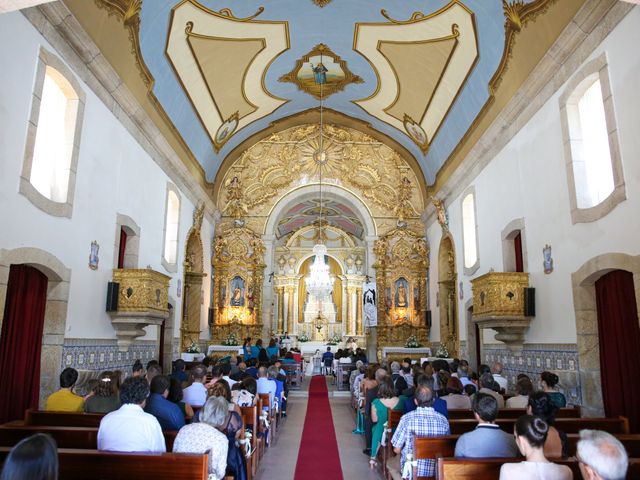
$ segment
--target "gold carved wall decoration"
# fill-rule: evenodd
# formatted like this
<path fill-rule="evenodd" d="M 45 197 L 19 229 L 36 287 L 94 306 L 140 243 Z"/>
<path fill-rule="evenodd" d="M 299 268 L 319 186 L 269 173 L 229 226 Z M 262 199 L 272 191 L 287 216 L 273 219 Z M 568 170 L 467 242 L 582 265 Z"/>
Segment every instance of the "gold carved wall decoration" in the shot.
<path fill-rule="evenodd" d="M 398 184 L 397 193 L 397 203 L 394 209 L 394 213 L 396 214 L 399 224 L 407 225 L 405 219 L 418 216 L 418 215 L 410 201 L 412 188 L 411 182 L 405 175 Z"/>
<path fill-rule="evenodd" d="M 426 323 L 427 301 L 427 281 L 429 265 L 429 247 L 426 239 L 407 229 L 401 228 L 391 231 L 377 240 L 374 244 L 375 263 L 378 298 L 378 345 L 404 345 L 409 335 L 416 335 L 421 343 L 427 343 L 429 331 Z"/>
<path fill-rule="evenodd" d="M 220 342 L 224 341 L 230 329 L 240 338 L 248 336 L 255 336 L 255 331 L 261 331 L 261 316 L 262 290 L 264 275 L 264 257 L 266 249 L 260 237 L 253 231 L 245 227 L 238 227 L 228 229 L 219 234 L 213 242 L 212 262 L 214 269 L 214 300 L 213 304 L 214 316 L 211 332 L 212 337 Z"/>
<path fill-rule="evenodd" d="M 146 87 L 150 90 L 153 86 L 154 79 L 143 58 L 139 39 L 140 21 L 140 13 L 142 6 L 142 0 L 95 0 L 95 4 L 100 8 L 106 10 L 110 16 L 114 15 L 122 20 L 124 26 L 127 30 L 131 46 L 131 50 L 141 77 Z"/>
<path fill-rule="evenodd" d="M 351 83 L 359 84 L 364 82 L 361 78 L 350 71 L 345 61 L 333 52 L 327 45 L 320 43 L 300 59 L 297 60 L 293 70 L 279 78 L 279 82 L 294 83 L 301 90 L 320 100 L 321 96 L 320 83 L 313 78 L 318 75 L 323 75 L 325 81 L 322 85 L 322 99 L 342 90 Z"/>
<path fill-rule="evenodd" d="M 326 162 L 322 167 L 323 183 L 338 185 L 356 194 L 367 206 L 374 218 L 395 219 L 398 213 L 396 206 L 401 204 L 403 216 L 408 224 L 420 222 L 418 214 L 424 207 L 421 189 L 412 187 L 419 185 L 419 178 L 405 160 L 387 146 L 358 131 L 332 125 L 325 125 L 323 146 L 326 152 Z M 312 124 L 294 127 L 272 135 L 246 150 L 225 173 L 221 185 L 229 185 L 235 176 L 242 187 L 242 198 L 249 215 L 248 225 L 252 217 L 259 217 L 264 223 L 276 201 L 289 190 L 299 185 L 315 183 L 319 178 L 319 166 L 313 157 L 319 146 L 319 125 Z M 218 191 L 217 203 L 222 210 L 228 203 L 226 188 Z M 397 186 L 405 184 L 401 190 Z"/>
<path fill-rule="evenodd" d="M 237 220 L 240 220 L 248 214 L 248 210 L 244 200 L 244 195 L 241 180 L 236 176 L 226 182 L 227 203 L 222 212 L 222 215 L 231 217 Z"/>
<path fill-rule="evenodd" d="M 327 5 L 332 1 L 330 0 L 312 0 L 314 4 L 322 8 Z"/>
<path fill-rule="evenodd" d="M 558 0 L 534 0 L 529 3 L 525 3 L 521 0 L 502 0 L 505 19 L 505 40 L 502 58 L 496 71 L 489 82 L 489 92 L 492 97 L 499 87 L 503 77 L 508 68 L 508 64 L 512 57 L 517 34 L 521 31 L 523 27 L 540 15 L 545 13 L 551 5 Z"/>
<path fill-rule="evenodd" d="M 443 201 L 431 195 L 431 200 L 436 210 L 437 219 L 441 227 L 445 233 L 449 231 L 448 219 L 448 215 L 444 205 Z"/>

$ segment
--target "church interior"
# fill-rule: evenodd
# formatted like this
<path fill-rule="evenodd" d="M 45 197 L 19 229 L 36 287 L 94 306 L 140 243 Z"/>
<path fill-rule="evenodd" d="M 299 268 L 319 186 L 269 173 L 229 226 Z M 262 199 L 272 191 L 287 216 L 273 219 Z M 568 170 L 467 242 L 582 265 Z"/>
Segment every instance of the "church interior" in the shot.
<path fill-rule="evenodd" d="M 269 408 L 257 439 L 262 408 L 253 424 L 256 451 L 245 456 L 246 471 L 225 478 L 424 478 L 409 469 L 393 473 L 392 460 L 401 458 L 383 445 L 379 459 L 361 454 L 372 446 L 359 421 L 370 422 L 370 403 L 352 388 L 358 359 L 396 374 L 393 363 L 431 369 L 438 391 L 439 365 L 460 377 L 460 362 L 484 379 L 483 366 L 504 379 L 502 395 L 509 399 L 524 374 L 539 391 L 541 374 L 551 372 L 573 420 L 621 438 L 629 458 L 629 478 L 640 478 L 640 389 L 631 377 L 640 349 L 640 95 L 636 89 L 640 73 L 640 3 L 636 0 L 273 0 L 2 0 L 0 6 L 0 365 L 3 389 L 0 405 L 0 462 L 8 461 L 12 447 L 35 432 L 49 433 L 59 445 L 60 478 L 88 478 L 69 465 L 100 465 L 106 478 L 135 478 L 133 462 L 105 457 L 95 445 L 75 444 L 64 428 L 86 428 L 96 434 L 99 424 L 37 418 L 69 368 L 77 372 L 74 394 L 90 396 L 102 372 L 119 372 L 117 384 L 135 375 L 134 363 L 157 361 L 166 375 L 175 373 L 177 359 L 189 368 L 231 358 L 234 370 L 243 360 L 250 368 L 251 348 L 259 339 L 286 360 L 293 352 L 296 364 L 282 369 L 289 407 L 285 413 Z M 206 473 L 170 477 L 182 460 L 167 447 L 166 464 L 157 456 L 155 478 L 208 478 Z M 589 478 L 573 453 L 563 460 L 578 478 Z M 67 448 L 84 448 L 95 457 L 76 458 Z M 566 425 L 570 444 L 580 430 Z M 442 473 L 425 478 L 470 478 Z M 448 411 L 452 436 L 457 417 Z"/>

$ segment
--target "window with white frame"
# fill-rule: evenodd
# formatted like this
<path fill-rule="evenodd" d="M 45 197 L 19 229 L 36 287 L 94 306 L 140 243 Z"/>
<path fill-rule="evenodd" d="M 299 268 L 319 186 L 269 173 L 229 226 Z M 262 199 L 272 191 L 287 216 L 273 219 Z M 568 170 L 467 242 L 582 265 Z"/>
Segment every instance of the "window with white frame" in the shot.
<path fill-rule="evenodd" d="M 20 186 L 20 190 L 35 206 L 52 215 L 71 217 L 81 129 L 84 108 L 85 96 L 71 70 L 53 54 L 41 49 L 37 65 L 35 86 L 32 98 L 32 108 L 27 131 L 27 142 Z"/>
<path fill-rule="evenodd" d="M 164 253 L 163 260 L 170 265 L 174 265 L 177 263 L 178 233 L 180 210 L 180 199 L 175 187 L 171 186 L 167 189 L 165 223 Z"/>
<path fill-rule="evenodd" d="M 463 240 L 463 246 L 464 268 L 466 274 L 472 274 L 477 268 L 479 264 L 477 238 L 477 226 L 476 219 L 475 196 L 472 190 L 464 196 L 462 202 L 462 218 Z"/>
<path fill-rule="evenodd" d="M 560 101 L 567 171 L 569 181 L 572 223 L 595 221 L 610 212 L 615 206 L 626 198 L 621 160 L 619 152 L 611 86 L 608 75 L 606 56 L 604 53 L 585 65 L 568 83 Z"/>

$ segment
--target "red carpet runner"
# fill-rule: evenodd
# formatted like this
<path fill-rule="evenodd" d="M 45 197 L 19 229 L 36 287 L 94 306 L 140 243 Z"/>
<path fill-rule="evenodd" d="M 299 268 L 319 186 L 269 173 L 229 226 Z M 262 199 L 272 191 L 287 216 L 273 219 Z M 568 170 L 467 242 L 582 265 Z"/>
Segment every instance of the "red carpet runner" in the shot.
<path fill-rule="evenodd" d="M 309 397 L 306 415 L 295 473 L 295 480 L 321 479 L 326 480 L 342 480 L 343 478 L 335 432 L 329 401 L 325 376 L 314 376 L 311 380 L 309 391 Z"/>

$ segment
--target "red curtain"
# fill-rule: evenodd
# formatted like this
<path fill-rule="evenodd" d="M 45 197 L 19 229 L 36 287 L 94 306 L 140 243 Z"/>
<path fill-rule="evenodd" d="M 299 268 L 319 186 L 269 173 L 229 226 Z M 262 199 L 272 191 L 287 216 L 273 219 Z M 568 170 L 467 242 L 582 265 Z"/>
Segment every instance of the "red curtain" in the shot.
<path fill-rule="evenodd" d="M 523 264 L 522 241 L 521 233 L 518 233 L 514 238 L 515 260 L 515 272 L 523 272 L 524 270 Z"/>
<path fill-rule="evenodd" d="M 127 236 L 125 230 L 121 227 L 120 236 L 119 247 L 118 260 L 118 264 L 117 268 L 121 269 L 124 268 L 124 261 L 126 248 Z"/>
<path fill-rule="evenodd" d="M 640 385 L 631 374 L 633 367 L 637 362 L 637 356 L 640 349 L 640 330 L 633 277 L 629 271 L 616 270 L 602 276 L 595 284 L 597 304 L 602 390 L 606 416 L 628 416 L 632 433 L 640 433 Z"/>
<path fill-rule="evenodd" d="M 25 265 L 11 265 L 10 269 L 2 327 L 0 335 L 0 370 L 2 374 L 2 383 L 4 388 L 0 389 L 0 423 L 24 418 L 25 409 L 38 407 L 39 394 L 41 350 L 48 281 L 46 276 L 35 268 Z"/>

